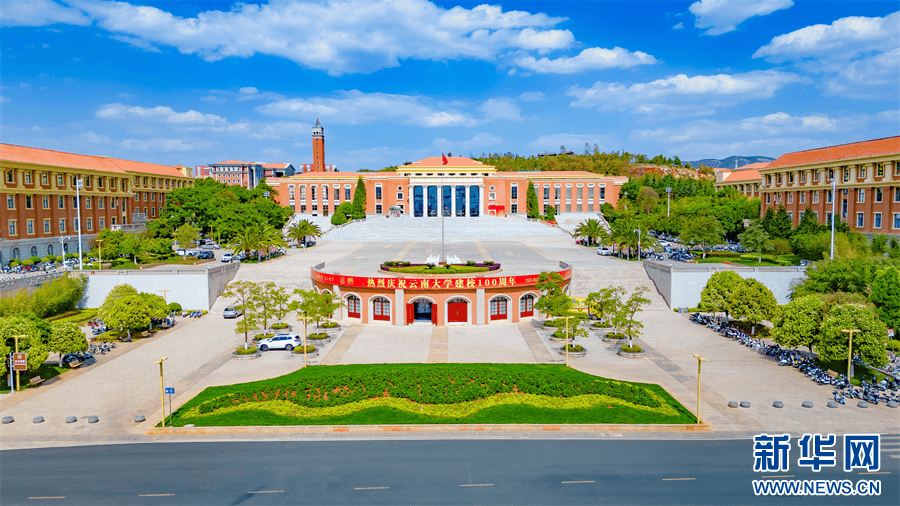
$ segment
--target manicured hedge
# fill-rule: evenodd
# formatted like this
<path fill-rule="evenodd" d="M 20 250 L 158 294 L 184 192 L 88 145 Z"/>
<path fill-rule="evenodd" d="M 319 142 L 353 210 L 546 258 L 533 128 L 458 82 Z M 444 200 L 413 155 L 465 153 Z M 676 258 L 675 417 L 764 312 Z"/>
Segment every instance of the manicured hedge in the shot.
<path fill-rule="evenodd" d="M 249 347 L 245 349 L 242 345 L 236 349 L 236 353 L 239 355 L 248 355 L 256 353 L 258 351 L 256 347 Z"/>
<path fill-rule="evenodd" d="M 289 324 L 285 323 L 276 323 L 271 326 L 272 329 L 276 329 L 280 330 L 281 329 L 285 329 L 289 327 Z"/>
<path fill-rule="evenodd" d="M 308 334 L 307 339 L 315 340 L 319 340 L 326 339 L 331 336 L 326 333 L 310 333 L 312 334 Z"/>
<path fill-rule="evenodd" d="M 571 352 L 580 352 L 584 351 L 584 347 L 580 345 L 576 345 L 568 344 L 564 346 L 564 350 Z"/>
<path fill-rule="evenodd" d="M 335 328 L 339 326 L 340 325 L 336 322 L 332 321 L 328 321 L 328 322 L 323 323 L 319 326 L 322 328 L 327 328 L 325 329 L 331 328 Z"/>
<path fill-rule="evenodd" d="M 316 351 L 316 346 L 312 345 L 308 345 L 304 348 L 302 345 L 297 347 L 293 348 L 292 352 L 296 354 L 302 354 L 306 353 L 307 354 L 312 353 Z"/>
<path fill-rule="evenodd" d="M 300 374 L 307 369 L 272 380 L 229 386 L 225 394 L 199 404 L 198 409 L 201 414 L 209 414 L 220 408 L 270 400 L 288 401 L 303 407 L 317 408 L 342 405 L 380 397 L 404 398 L 422 404 L 452 404 L 487 398 L 502 393 L 521 393 L 565 398 L 588 394 L 606 395 L 637 405 L 655 408 L 662 406 L 660 399 L 643 386 L 601 378 L 551 366 L 527 368 L 519 367 L 506 367 L 494 364 L 394 364 L 388 369 L 376 366 L 353 366 L 352 371 L 338 366 L 318 366 L 313 373 Z"/>

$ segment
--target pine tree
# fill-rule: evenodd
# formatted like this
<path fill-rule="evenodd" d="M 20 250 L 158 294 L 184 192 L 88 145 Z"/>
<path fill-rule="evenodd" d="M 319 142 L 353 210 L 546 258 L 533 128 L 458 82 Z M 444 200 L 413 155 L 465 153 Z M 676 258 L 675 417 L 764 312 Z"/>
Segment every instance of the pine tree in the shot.
<path fill-rule="evenodd" d="M 357 182 L 352 203 L 352 219 L 364 219 L 366 216 L 366 190 L 363 178 L 360 176 Z"/>
<path fill-rule="evenodd" d="M 764 230 L 771 236 L 773 236 L 773 226 L 775 219 L 775 209 L 770 207 L 766 209 L 764 216 L 761 221 Z"/>
<path fill-rule="evenodd" d="M 792 228 L 791 219 L 784 206 L 780 206 L 775 215 L 772 225 L 772 229 L 769 233 L 775 238 L 779 238 L 786 239 L 790 237 Z"/>
<path fill-rule="evenodd" d="M 527 217 L 531 219 L 535 219 L 539 218 L 540 214 L 538 197 L 535 188 L 531 181 L 528 181 L 528 188 L 526 192 L 526 205 Z"/>
<path fill-rule="evenodd" d="M 815 214 L 808 205 L 807 206 L 797 226 L 793 231 L 793 235 L 806 234 L 816 234 L 822 231 Z"/>

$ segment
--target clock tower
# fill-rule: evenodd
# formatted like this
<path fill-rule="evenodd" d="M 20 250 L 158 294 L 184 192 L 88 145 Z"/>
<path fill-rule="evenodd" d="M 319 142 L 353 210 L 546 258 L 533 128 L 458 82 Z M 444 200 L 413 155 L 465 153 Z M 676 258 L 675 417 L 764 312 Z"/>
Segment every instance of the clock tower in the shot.
<path fill-rule="evenodd" d="M 324 129 L 317 118 L 316 123 L 312 130 L 313 163 L 312 172 L 326 172 L 324 149 Z"/>

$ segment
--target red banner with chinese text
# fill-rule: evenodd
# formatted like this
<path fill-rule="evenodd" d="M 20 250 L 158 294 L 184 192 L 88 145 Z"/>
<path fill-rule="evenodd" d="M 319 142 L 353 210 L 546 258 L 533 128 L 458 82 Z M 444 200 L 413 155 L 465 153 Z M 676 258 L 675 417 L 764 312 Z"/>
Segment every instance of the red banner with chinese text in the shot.
<path fill-rule="evenodd" d="M 362 277 L 323 273 L 311 268 L 311 279 L 326 284 L 357 288 L 386 289 L 419 290 L 452 290 L 533 287 L 538 281 L 539 274 L 520 276 L 490 276 L 463 278 L 438 278 L 430 279 L 408 278 L 378 277 Z M 572 267 L 558 272 L 565 280 L 571 279 Z"/>

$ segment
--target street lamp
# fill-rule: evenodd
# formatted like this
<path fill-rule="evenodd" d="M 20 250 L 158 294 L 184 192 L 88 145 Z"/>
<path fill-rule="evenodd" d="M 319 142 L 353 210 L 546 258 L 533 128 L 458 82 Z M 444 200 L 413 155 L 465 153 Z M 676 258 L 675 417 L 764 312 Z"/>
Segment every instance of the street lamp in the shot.
<path fill-rule="evenodd" d="M 832 177 L 831 181 L 832 189 L 831 197 L 832 201 L 831 231 L 830 258 L 832 261 L 834 257 L 834 238 L 835 230 L 836 208 L 835 209 L 836 201 L 836 178 Z"/>
<path fill-rule="evenodd" d="M 65 254 L 66 254 L 64 246 L 66 238 L 65 236 L 60 236 L 59 239 L 61 245 L 60 248 L 60 252 L 63 259 L 63 260 L 62 264 L 64 268 L 66 266 L 65 261 Z"/>
<path fill-rule="evenodd" d="M 672 187 L 667 185 L 666 189 L 667 197 L 667 219 L 670 215 L 670 196 L 672 191 Z"/>
<path fill-rule="evenodd" d="M 101 239 L 97 239 L 94 241 L 98 243 L 98 247 L 99 253 L 98 252 L 99 259 L 99 263 L 100 265 L 99 270 L 102 270 L 102 243 L 105 240 Z"/>
<path fill-rule="evenodd" d="M 163 357 L 159 360 L 154 362 L 154 364 L 159 364 L 160 368 L 160 376 L 161 396 L 162 418 L 162 427 L 165 428 L 165 396 L 164 391 L 165 391 L 163 375 L 163 363 L 168 357 Z"/>
<path fill-rule="evenodd" d="M 694 357 L 698 359 L 698 371 L 697 394 L 697 408 L 696 412 L 697 420 L 698 425 L 700 422 L 700 389 L 701 381 L 700 383 L 701 373 L 701 366 L 702 362 L 707 360 L 697 354 L 693 354 Z"/>
<path fill-rule="evenodd" d="M 77 178 L 75 183 L 76 193 L 77 228 L 78 238 L 79 271 L 83 270 L 83 259 L 81 231 L 80 196 L 80 189 L 83 188 L 83 179 Z"/>
<path fill-rule="evenodd" d="M 849 334 L 848 354 L 847 369 L 847 375 L 848 381 L 852 376 L 852 342 L 853 334 L 862 330 L 856 329 L 843 329 L 842 332 Z"/>
<path fill-rule="evenodd" d="M 640 262 L 641 256 L 641 231 L 642 230 L 638 229 L 633 230 L 638 234 L 638 259 Z"/>

